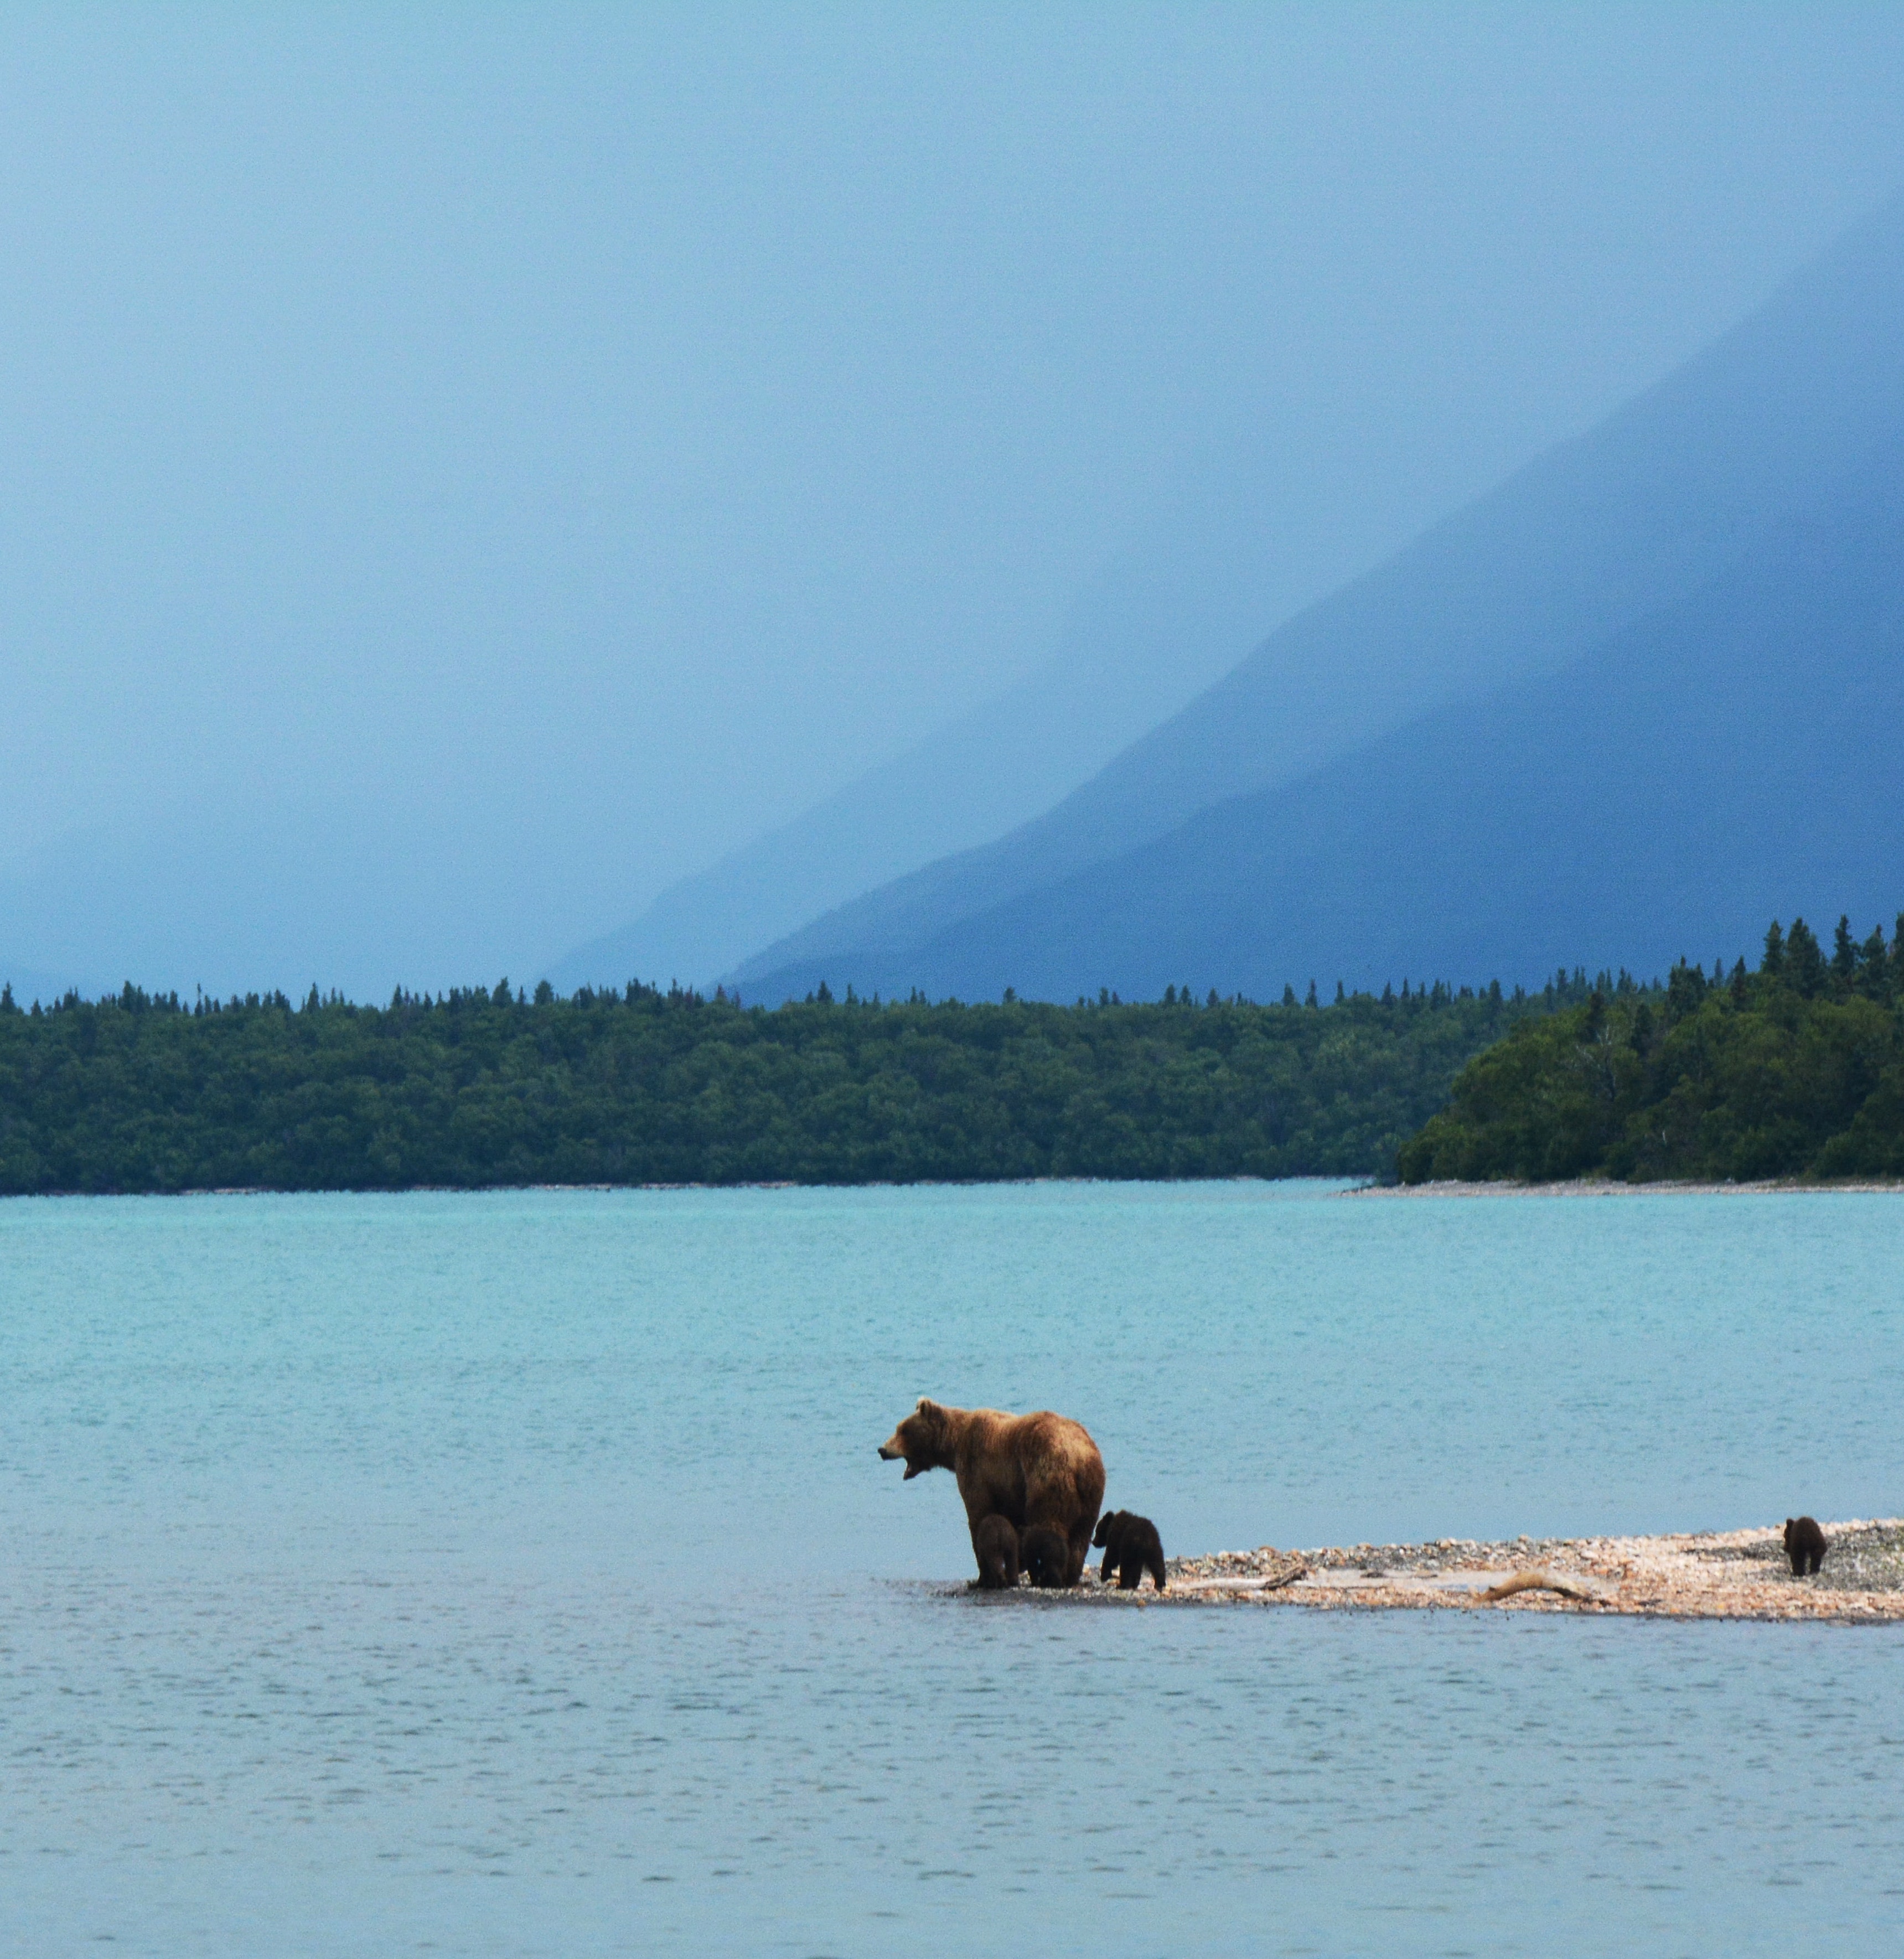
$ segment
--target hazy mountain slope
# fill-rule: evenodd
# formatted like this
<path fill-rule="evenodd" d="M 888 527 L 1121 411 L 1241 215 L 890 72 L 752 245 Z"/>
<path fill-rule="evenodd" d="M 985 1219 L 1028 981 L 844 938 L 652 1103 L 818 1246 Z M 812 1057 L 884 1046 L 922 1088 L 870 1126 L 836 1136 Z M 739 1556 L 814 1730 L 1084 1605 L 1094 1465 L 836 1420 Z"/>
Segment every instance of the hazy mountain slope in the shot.
<path fill-rule="evenodd" d="M 956 851 L 991 841 L 1040 814 L 1220 676 L 1278 622 L 1390 552 L 1399 540 L 1392 498 L 1370 510 L 1349 457 L 1337 455 L 1299 473 L 1289 468 L 1288 428 L 1251 414 L 1170 479 L 1151 487 L 1127 539 L 1076 597 L 1051 659 L 1041 671 L 770 833 L 666 891 L 638 919 L 561 957 L 549 970 L 558 987 L 641 976 L 711 983 L 748 954 L 870 887 Z"/>
<path fill-rule="evenodd" d="M 549 970 L 558 989 L 638 978 L 711 983 L 748 952 L 868 887 L 1022 822 L 1098 769 L 1138 732 L 1175 707 L 1226 664 L 1248 635 L 1242 631 L 1201 646 L 1152 661 L 1062 658 L 1022 685 L 963 716 L 900 757 L 868 773 L 786 824 L 666 890 L 637 920 L 564 954 Z"/>
<path fill-rule="evenodd" d="M 1658 973 L 1681 954 L 1705 960 L 1752 951 L 1766 919 L 1798 905 L 1823 929 L 1848 910 L 1862 936 L 1904 905 L 1904 443 L 1877 449 L 1806 519 L 1780 526 L 1709 585 L 1610 638 L 1561 673 L 1514 683 L 1483 701 L 1442 710 L 1295 784 L 1222 802 L 1136 851 L 990 910 L 905 954 L 786 969 L 764 992 L 801 992 L 816 981 L 976 998 L 1012 985 L 1025 995 L 1065 999 L 1108 985 L 1146 998 L 1172 983 L 1264 996 L 1308 981 L 1374 987 L 1405 976 L 1533 981 L 1558 964 L 1613 963 Z"/>
<path fill-rule="evenodd" d="M 1520 675 L 1555 671 L 1615 631 L 1709 580 L 1759 532 L 1815 503 L 1883 430 L 1904 426 L 1904 200 L 1895 200 L 1713 347 L 1585 437 L 1551 452 L 1372 573 L 1289 621 L 1236 669 L 1051 811 L 996 843 L 939 862 L 853 901 L 742 963 L 733 975 L 745 989 L 771 995 L 795 972 L 907 971 L 892 955 L 937 939 L 957 922 L 1163 834 L 1197 810 L 1241 793 L 1298 779 L 1330 758 L 1435 708 Z"/>

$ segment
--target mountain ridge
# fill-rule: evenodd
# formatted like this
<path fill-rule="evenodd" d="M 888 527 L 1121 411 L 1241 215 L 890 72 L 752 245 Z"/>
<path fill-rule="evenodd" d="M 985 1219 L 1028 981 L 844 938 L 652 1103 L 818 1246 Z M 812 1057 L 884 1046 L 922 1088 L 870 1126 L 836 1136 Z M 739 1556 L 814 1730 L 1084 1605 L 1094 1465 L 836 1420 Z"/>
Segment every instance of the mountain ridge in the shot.
<path fill-rule="evenodd" d="M 1559 672 L 1594 643 L 1691 591 L 1829 490 L 1881 428 L 1904 427 L 1904 202 L 1895 197 L 1713 344 L 1584 434 L 1556 446 L 1378 567 L 1291 620 L 1239 666 L 1046 814 L 997 843 L 942 860 L 853 900 L 742 962 L 726 977 L 758 995 L 799 986 L 804 976 L 927 984 L 925 948 L 968 920 L 1118 858 L 1222 802 L 1288 782 L 1442 706 L 1531 673 Z M 917 981 L 904 980 L 908 948 L 918 954 Z"/>

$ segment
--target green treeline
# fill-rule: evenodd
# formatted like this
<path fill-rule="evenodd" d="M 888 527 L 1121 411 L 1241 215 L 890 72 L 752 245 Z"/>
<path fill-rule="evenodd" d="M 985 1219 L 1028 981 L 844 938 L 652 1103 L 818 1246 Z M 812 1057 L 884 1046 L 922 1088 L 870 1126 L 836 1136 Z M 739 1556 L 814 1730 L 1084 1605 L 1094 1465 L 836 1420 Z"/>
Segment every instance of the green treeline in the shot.
<path fill-rule="evenodd" d="M 1756 973 L 1739 962 L 1728 978 L 1681 964 L 1661 996 L 1597 990 L 1584 1005 L 1515 1028 L 1502 1043 L 1470 1062 L 1455 1082 L 1451 1103 L 1400 1151 L 1397 1168 L 1403 1182 L 1445 1179 L 1551 1180 L 1598 1176 L 1622 1180 L 1897 1178 L 1904 1176 L 1904 915 L 1888 948 L 1880 930 L 1860 944 L 1842 918 L 1829 957 L 1801 919 L 1786 934 L 1774 922 Z"/>
<path fill-rule="evenodd" d="M 506 983 L 428 999 L 399 993 L 381 1008 L 312 995 L 300 1006 L 279 995 L 186 1005 L 138 991 L 25 1011 L 0 992 L 0 1193 L 151 1192 L 226 1187 L 316 1189 L 598 1183 L 971 1180 L 1057 1176 L 1135 1178 L 1391 1173 L 1396 1148 L 1445 1101 L 1457 1069 L 1517 1022 L 1586 997 L 1579 973 L 1532 997 L 1434 988 L 1319 1006 L 1192 1000 L 1172 987 L 1161 1005 L 890 1002 L 818 998 L 771 1011 L 648 987 L 526 999 Z"/>

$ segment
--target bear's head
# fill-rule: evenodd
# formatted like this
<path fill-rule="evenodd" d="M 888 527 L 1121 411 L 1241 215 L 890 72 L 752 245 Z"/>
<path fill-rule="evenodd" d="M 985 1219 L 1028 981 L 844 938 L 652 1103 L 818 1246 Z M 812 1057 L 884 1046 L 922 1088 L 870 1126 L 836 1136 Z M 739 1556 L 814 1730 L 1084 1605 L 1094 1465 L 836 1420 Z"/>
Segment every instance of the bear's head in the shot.
<path fill-rule="evenodd" d="M 1094 1547 L 1101 1548 L 1108 1546 L 1113 1529 L 1121 1524 L 1127 1514 L 1120 1510 L 1105 1513 L 1099 1519 L 1092 1541 Z"/>
<path fill-rule="evenodd" d="M 888 1441 L 877 1450 L 882 1460 L 904 1459 L 907 1465 L 903 1481 L 933 1468 L 952 1466 L 949 1424 L 944 1410 L 927 1398 L 921 1397 L 914 1413 L 901 1421 Z"/>

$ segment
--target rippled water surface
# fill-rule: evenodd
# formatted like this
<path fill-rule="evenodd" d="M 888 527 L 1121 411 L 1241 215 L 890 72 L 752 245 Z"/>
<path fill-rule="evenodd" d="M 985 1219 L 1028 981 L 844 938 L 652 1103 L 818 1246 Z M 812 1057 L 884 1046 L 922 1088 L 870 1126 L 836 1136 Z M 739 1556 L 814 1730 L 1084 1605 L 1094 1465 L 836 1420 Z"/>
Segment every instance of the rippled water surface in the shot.
<path fill-rule="evenodd" d="M 65 1954 L 100 1942 L 155 1954 L 1412 1953 L 1893 1951 L 1904 1942 L 1904 1638 L 1896 1630 L 1254 1610 L 1084 1611 L 963 1594 L 970 1555 L 951 1478 L 900 1478 L 873 1451 L 915 1397 L 1076 1413 L 1104 1448 L 1112 1503 L 1154 1516 L 1170 1548 L 1729 1526 L 1784 1517 L 1904 1513 L 1904 1199 L 1858 1195 L 1407 1202 L 1242 1185 L 48 1201 L 0 1203 L 0 1950 Z"/>

